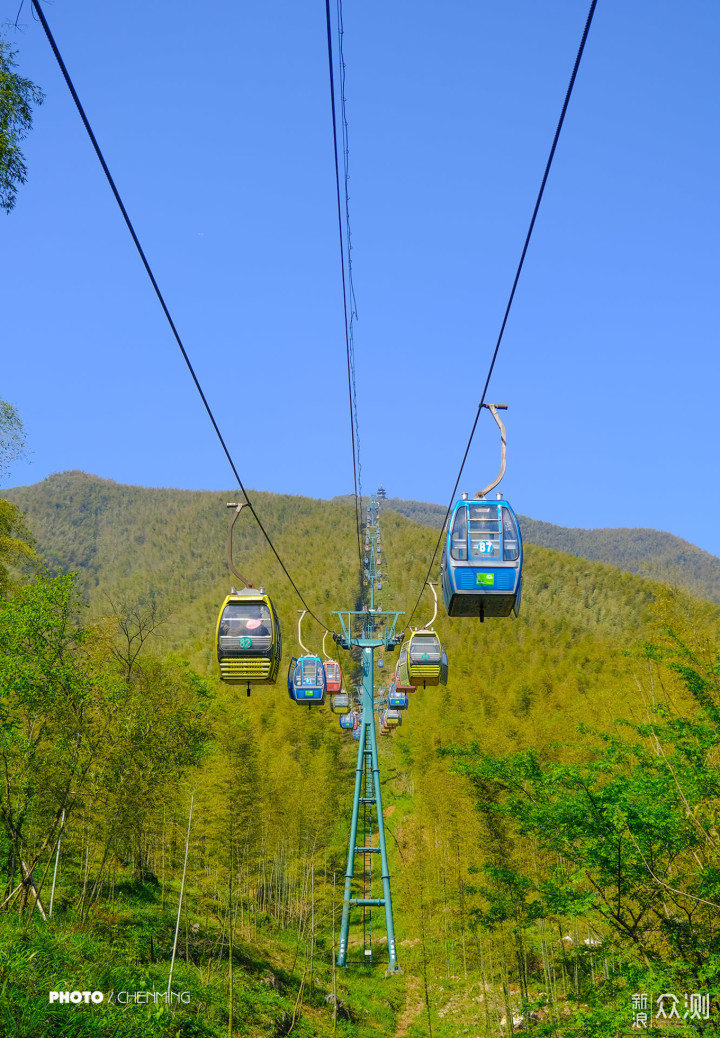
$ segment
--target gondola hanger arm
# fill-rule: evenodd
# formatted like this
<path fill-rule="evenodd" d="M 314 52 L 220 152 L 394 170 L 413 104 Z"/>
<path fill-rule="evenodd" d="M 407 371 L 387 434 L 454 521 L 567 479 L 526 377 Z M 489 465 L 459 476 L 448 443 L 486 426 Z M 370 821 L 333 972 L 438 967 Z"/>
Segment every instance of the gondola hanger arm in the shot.
<path fill-rule="evenodd" d="M 299 610 L 300 614 L 298 624 L 298 641 L 301 647 L 304 651 L 307 656 L 313 655 L 307 648 L 302 641 L 301 634 L 301 627 L 302 621 L 308 610 Z"/>
<path fill-rule="evenodd" d="M 434 599 L 434 612 L 432 617 L 430 621 L 425 626 L 426 629 L 432 628 L 432 626 L 437 616 L 437 608 L 438 604 L 437 595 L 435 589 L 434 583 L 428 581 L 427 584 L 431 589 Z"/>
<path fill-rule="evenodd" d="M 506 432 L 505 427 L 498 413 L 499 410 L 507 410 L 508 404 L 483 404 L 482 406 L 490 410 L 500 430 L 501 436 L 501 466 L 500 471 L 495 480 L 475 495 L 475 499 L 482 499 L 499 484 L 504 475 L 506 467 Z"/>
<path fill-rule="evenodd" d="M 243 576 L 236 568 L 233 561 L 232 541 L 233 529 L 235 523 L 241 511 L 247 502 L 238 503 L 234 502 L 230 502 L 226 504 L 228 508 L 234 508 L 235 510 L 229 525 L 226 546 L 227 563 L 232 573 L 248 588 L 253 588 L 254 585 Z"/>

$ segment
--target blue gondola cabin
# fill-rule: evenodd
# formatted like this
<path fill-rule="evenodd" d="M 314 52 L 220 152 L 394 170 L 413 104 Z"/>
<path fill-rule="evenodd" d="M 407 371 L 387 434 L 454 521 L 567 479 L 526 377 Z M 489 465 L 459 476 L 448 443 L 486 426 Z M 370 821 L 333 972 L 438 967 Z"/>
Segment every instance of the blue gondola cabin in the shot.
<path fill-rule="evenodd" d="M 521 594 L 522 540 L 518 521 L 509 503 L 500 497 L 495 500 L 460 500 L 455 505 L 448 527 L 441 565 L 441 580 L 443 599 L 449 616 L 468 617 L 504 617 L 519 611 Z"/>
<path fill-rule="evenodd" d="M 404 710 L 408 708 L 409 698 L 407 692 L 398 691 L 393 685 L 388 694 L 388 700 L 387 698 L 388 707 L 392 709 Z"/>
<path fill-rule="evenodd" d="M 322 659 L 314 656 L 306 656 L 291 660 L 288 676 L 288 692 L 291 699 L 298 703 L 312 705 L 321 705 L 325 702 L 326 690 L 325 672 Z"/>

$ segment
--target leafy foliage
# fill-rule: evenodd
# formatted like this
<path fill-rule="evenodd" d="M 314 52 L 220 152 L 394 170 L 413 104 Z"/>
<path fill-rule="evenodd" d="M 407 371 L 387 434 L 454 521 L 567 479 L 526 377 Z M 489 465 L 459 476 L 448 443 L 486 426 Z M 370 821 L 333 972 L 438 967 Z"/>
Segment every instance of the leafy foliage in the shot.
<path fill-rule="evenodd" d="M 0 595 L 6 592 L 12 585 L 10 574 L 8 566 L 17 569 L 27 563 L 33 563 L 38 560 L 32 544 L 32 537 L 21 511 L 9 501 L 0 498 Z"/>
<path fill-rule="evenodd" d="M 6 401 L 0 399 L 0 479 L 4 480 L 9 474 L 11 462 L 24 455 L 26 448 L 22 422 L 16 408 Z"/>
<path fill-rule="evenodd" d="M 661 592 L 656 609 L 663 614 L 663 641 L 643 650 L 654 681 L 640 720 L 617 719 L 610 731 L 581 726 L 579 742 L 572 747 L 555 746 L 552 759 L 532 749 L 500 757 L 482 751 L 478 745 L 448 750 L 456 771 L 470 779 L 492 851 L 483 868 L 484 925 L 494 928 L 508 923 L 527 937 L 538 930 L 536 921 L 584 920 L 598 939 L 586 941 L 590 952 L 602 942 L 604 954 L 612 953 L 616 971 L 597 988 L 575 978 L 577 999 L 616 1004 L 630 980 L 638 991 L 654 987 L 662 977 L 662 991 L 698 991 L 712 987 L 720 964 L 720 871 L 717 866 L 720 792 L 720 691 L 718 684 L 720 654 L 687 616 L 695 610 L 687 601 L 679 618 L 677 593 Z M 685 632 L 670 626 L 672 606 Z"/>
<path fill-rule="evenodd" d="M 21 77 L 14 71 L 16 67 L 16 53 L 5 39 L 0 36 L 0 207 L 9 213 L 16 203 L 16 185 L 25 183 L 28 174 L 19 142 L 25 138 L 32 125 L 33 105 L 41 105 L 44 98 L 42 91 L 28 79 Z"/>

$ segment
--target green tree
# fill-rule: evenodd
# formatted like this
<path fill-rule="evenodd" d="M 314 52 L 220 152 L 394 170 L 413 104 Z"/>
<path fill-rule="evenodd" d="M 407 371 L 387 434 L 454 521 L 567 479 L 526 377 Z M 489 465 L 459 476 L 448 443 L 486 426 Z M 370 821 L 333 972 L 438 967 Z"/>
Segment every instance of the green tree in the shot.
<path fill-rule="evenodd" d="M 4 778 L 0 800 L 0 828 L 9 846 L 9 882 L 12 887 L 13 875 L 19 873 L 20 905 L 24 907 L 32 890 L 39 905 L 39 894 L 33 870 L 56 839 L 61 817 L 69 813 L 103 740 L 90 723 L 97 700 L 119 695 L 117 686 L 111 694 L 106 683 L 100 684 L 92 663 L 82 651 L 84 635 L 74 619 L 74 597 L 71 577 L 49 578 L 41 575 L 34 583 L 19 588 L 0 603 L 0 757 Z M 30 827 L 34 827 L 35 839 L 29 840 Z"/>
<path fill-rule="evenodd" d="M 511 919 L 527 933 L 547 925 L 558 933 L 575 933 L 565 967 L 578 1001 L 611 1004 L 627 984 L 658 982 L 671 991 L 673 985 L 701 989 L 717 975 L 720 953 L 717 919 L 720 908 L 720 871 L 717 866 L 720 787 L 717 746 L 720 733 L 720 653 L 688 622 L 686 631 L 663 627 L 663 642 L 643 648 L 652 683 L 637 720 L 617 719 L 610 732 L 582 726 L 574 746 L 555 746 L 542 753 L 533 748 L 499 758 L 477 746 L 448 749 L 456 770 L 470 779 L 485 829 L 484 899 L 483 926 L 492 928 Z M 588 990 L 593 944 L 578 947 L 577 921 L 603 938 L 603 956 L 614 956 L 614 972 L 594 991 Z"/>
<path fill-rule="evenodd" d="M 207 696 L 205 685 L 182 660 L 146 658 L 129 673 L 109 651 L 106 625 L 80 626 L 72 576 L 51 577 L 41 573 L 34 582 L 17 588 L 0 603 L 0 817 L 0 831 L 8 849 L 9 897 L 18 896 L 21 911 L 31 897 L 41 910 L 40 893 L 61 828 L 68 829 L 78 808 L 99 851 L 90 900 L 98 888 L 110 853 L 117 847 L 142 878 L 147 854 L 145 823 L 155 799 L 176 785 L 182 772 L 198 760 L 208 733 L 204 718 Z M 91 862 L 88 840 L 86 861 Z"/>
<path fill-rule="evenodd" d="M 16 408 L 8 402 L 0 399 L 0 479 L 5 480 L 9 473 L 11 462 L 23 456 L 26 452 L 26 443 L 22 421 Z"/>
<path fill-rule="evenodd" d="M 25 561 L 33 561 L 36 557 L 32 544 L 32 537 L 19 508 L 5 499 L 0 499 L 0 594 L 6 592 L 11 583 L 5 563 L 16 565 Z M 12 404 L 0 399 L 0 480 L 8 475 L 10 462 L 21 456 L 25 450 L 25 440 L 22 422 L 16 409 Z M 0 98 L 3 90 L 0 86 Z M 2 138 L 0 129 L 0 143 Z"/>
<path fill-rule="evenodd" d="M 27 174 L 23 153 L 18 143 L 27 136 L 32 124 L 33 105 L 40 105 L 44 98 L 43 92 L 31 81 L 16 74 L 16 53 L 5 38 L 0 37 L 0 207 L 9 213 L 15 205 L 17 185 L 25 183 Z"/>
<path fill-rule="evenodd" d="M 37 557 L 32 546 L 32 537 L 21 512 L 15 506 L 5 499 L 0 499 L 0 595 L 8 591 L 12 583 L 5 562 L 14 565 L 29 561 L 34 561 Z"/>

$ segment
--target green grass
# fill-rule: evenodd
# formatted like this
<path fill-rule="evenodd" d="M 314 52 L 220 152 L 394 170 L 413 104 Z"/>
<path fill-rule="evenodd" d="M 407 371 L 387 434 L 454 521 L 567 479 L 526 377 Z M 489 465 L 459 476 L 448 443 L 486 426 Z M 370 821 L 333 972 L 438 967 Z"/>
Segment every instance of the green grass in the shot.
<path fill-rule="evenodd" d="M 205 919 L 188 914 L 187 962 L 185 956 L 185 929 L 182 925 L 171 988 L 186 999 L 167 1006 L 161 994 L 138 1005 L 132 1000 L 135 992 L 166 992 L 175 922 L 175 911 L 161 912 L 159 890 L 149 884 L 135 885 L 128 881 L 117 886 L 114 907 L 94 910 L 83 924 L 69 912 L 54 917 L 49 924 L 36 917 L 29 926 L 12 915 L 0 918 L 0 1033 L 5 1038 L 190 1038 L 214 1038 L 228 1035 L 228 965 L 227 942 L 219 956 L 220 934 L 218 923 L 205 930 Z M 236 940 L 234 951 L 234 1035 L 251 1038 L 292 1034 L 300 1038 L 333 1036 L 332 1003 L 326 1000 L 332 991 L 332 971 L 328 949 L 317 949 L 311 986 L 303 945 L 296 957 L 297 934 L 267 928 L 260 930 L 258 944 Z M 374 969 L 356 968 L 338 972 L 337 991 L 342 1008 L 336 1030 L 337 1038 L 373 1038 L 394 1034 L 396 1016 L 404 1001 L 404 977 L 384 979 L 382 966 Z M 103 1004 L 49 1004 L 49 991 L 103 991 Z"/>

